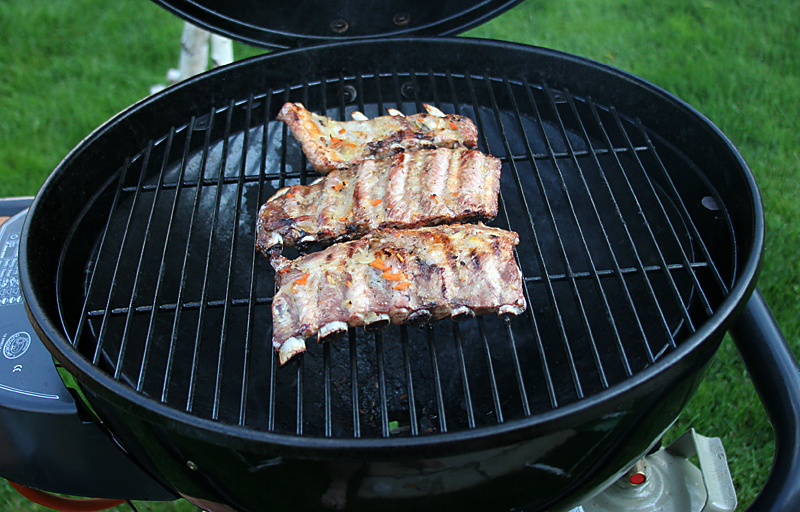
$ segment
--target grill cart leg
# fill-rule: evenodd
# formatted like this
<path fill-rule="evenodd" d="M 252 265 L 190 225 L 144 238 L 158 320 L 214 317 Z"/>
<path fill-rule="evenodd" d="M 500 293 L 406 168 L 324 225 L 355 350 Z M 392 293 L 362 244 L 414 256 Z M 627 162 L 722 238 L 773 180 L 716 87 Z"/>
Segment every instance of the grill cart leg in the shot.
<path fill-rule="evenodd" d="M 760 291 L 756 289 L 730 331 L 772 425 L 776 444 L 772 469 L 764 487 L 754 502 L 748 507 L 747 512 L 779 512 L 800 510 L 800 368 L 792 352 Z"/>

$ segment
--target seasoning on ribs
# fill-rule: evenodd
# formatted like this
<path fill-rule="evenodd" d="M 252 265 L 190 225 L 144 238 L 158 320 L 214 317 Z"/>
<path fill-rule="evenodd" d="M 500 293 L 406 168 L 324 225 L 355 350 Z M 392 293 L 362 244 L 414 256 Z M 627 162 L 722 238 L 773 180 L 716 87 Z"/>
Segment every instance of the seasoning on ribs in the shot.
<path fill-rule="evenodd" d="M 406 228 L 469 220 L 486 220 L 494 218 L 497 212 L 501 161 L 476 150 L 462 149 L 427 150 L 399 153 L 390 158 L 377 160 L 364 160 L 356 167 L 331 173 L 306 186 L 296 185 L 279 190 L 260 209 L 257 224 L 258 235 L 257 248 L 264 253 L 276 245 L 292 246 L 314 242 L 326 242 L 352 239 L 376 229 L 389 228 Z"/>
<path fill-rule="evenodd" d="M 380 230 L 355 241 L 335 244 L 321 251 L 290 260 L 274 251 L 271 262 L 276 271 L 276 281 L 279 288 L 273 299 L 273 345 L 282 364 L 305 349 L 305 339 L 314 336 L 320 341 L 344 334 L 349 326 L 363 326 L 368 331 L 381 329 L 391 324 L 420 324 L 449 317 L 459 320 L 492 313 L 518 315 L 526 309 L 521 273 L 514 258 L 514 247 L 520 241 L 516 233 L 478 224 L 457 224 L 401 230 Z"/>
<path fill-rule="evenodd" d="M 400 152 L 409 150 L 465 147 L 474 149 L 477 145 L 477 129 L 470 119 L 454 114 L 446 115 L 434 107 L 426 104 L 427 114 L 422 113 L 406 116 L 395 110 L 390 110 L 391 115 L 368 119 L 363 114 L 354 113 L 354 121 L 342 122 L 310 112 L 300 103 L 287 103 L 281 108 L 277 119 L 287 124 L 294 137 L 301 143 L 302 149 L 311 164 L 319 173 L 326 174 L 337 169 L 343 169 L 368 158 L 384 158 Z"/>

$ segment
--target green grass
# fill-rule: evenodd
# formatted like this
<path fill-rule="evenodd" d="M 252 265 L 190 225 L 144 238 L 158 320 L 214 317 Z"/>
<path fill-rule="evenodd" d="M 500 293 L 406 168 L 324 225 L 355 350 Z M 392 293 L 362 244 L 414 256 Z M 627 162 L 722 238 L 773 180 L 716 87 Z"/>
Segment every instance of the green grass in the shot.
<path fill-rule="evenodd" d="M 656 3 L 643 0 L 529 0 L 495 20 L 472 31 L 468 35 L 550 47 L 604 62 L 641 76 L 686 100 L 717 124 L 737 146 L 752 169 L 762 190 L 767 220 L 766 248 L 760 285 L 795 353 L 800 353 L 800 191 L 800 129 L 800 3 L 790 0 L 665 0 Z M 146 0 L 53 0 L 46 2 L 0 1 L 0 196 L 33 195 L 56 164 L 85 136 L 111 116 L 146 95 L 151 85 L 164 81 L 165 71 L 177 63 L 182 22 Z M 691 426 L 704 435 L 723 437 L 743 511 L 764 484 L 774 451 L 771 430 L 734 346 L 727 338 L 712 364 L 707 378 L 669 435 L 672 439 Z M 0 510 L 47 510 L 21 500 L 8 486 L 0 487 Z M 186 502 L 167 504 L 136 504 L 140 510 L 195 510 Z M 236 46 L 237 58 L 258 53 L 255 49 Z"/>

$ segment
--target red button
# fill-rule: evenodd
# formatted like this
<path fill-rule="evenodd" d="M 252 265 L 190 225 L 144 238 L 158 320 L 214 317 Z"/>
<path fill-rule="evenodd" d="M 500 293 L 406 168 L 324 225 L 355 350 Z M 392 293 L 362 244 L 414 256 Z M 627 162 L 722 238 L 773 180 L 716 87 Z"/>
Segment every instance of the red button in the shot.
<path fill-rule="evenodd" d="M 644 483 L 646 479 L 645 475 L 641 473 L 635 473 L 629 477 L 629 482 L 634 485 L 640 485 Z"/>

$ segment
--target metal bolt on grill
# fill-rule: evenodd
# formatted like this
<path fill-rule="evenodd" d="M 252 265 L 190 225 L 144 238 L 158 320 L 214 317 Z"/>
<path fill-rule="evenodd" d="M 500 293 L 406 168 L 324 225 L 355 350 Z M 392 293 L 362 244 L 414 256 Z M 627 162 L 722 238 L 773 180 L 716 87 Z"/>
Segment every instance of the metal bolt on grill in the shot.
<path fill-rule="evenodd" d="M 726 211 L 692 162 L 641 123 L 591 99 L 512 77 L 495 79 L 478 73 L 379 72 L 287 86 L 216 105 L 205 115 L 188 119 L 125 160 L 80 220 L 62 254 L 58 282 L 62 322 L 76 348 L 120 382 L 155 400 L 196 416 L 249 428 L 287 434 L 349 438 L 429 435 L 507 422 L 583 400 L 640 372 L 675 347 L 711 316 L 730 286 L 736 262 L 713 262 L 710 247 L 731 247 L 727 254 L 736 254 Z M 391 107 L 406 113 L 420 112 L 424 101 L 474 120 L 481 134 L 480 149 L 503 160 L 499 215 L 492 224 L 520 233 L 517 257 L 525 279 L 528 311 L 510 321 L 486 316 L 459 323 L 445 321 L 422 327 L 393 327 L 374 334 L 353 329 L 340 341 L 318 345 L 309 342 L 309 352 L 280 368 L 270 344 L 273 273 L 266 259 L 255 252 L 255 220 L 259 206 L 280 187 L 315 179 L 297 144 L 274 116 L 285 101 L 301 101 L 310 109 L 344 120 L 356 109 L 373 118 Z M 83 275 L 74 275 L 66 262 L 90 261 Z M 81 234 L 100 233 L 95 240 Z"/>

